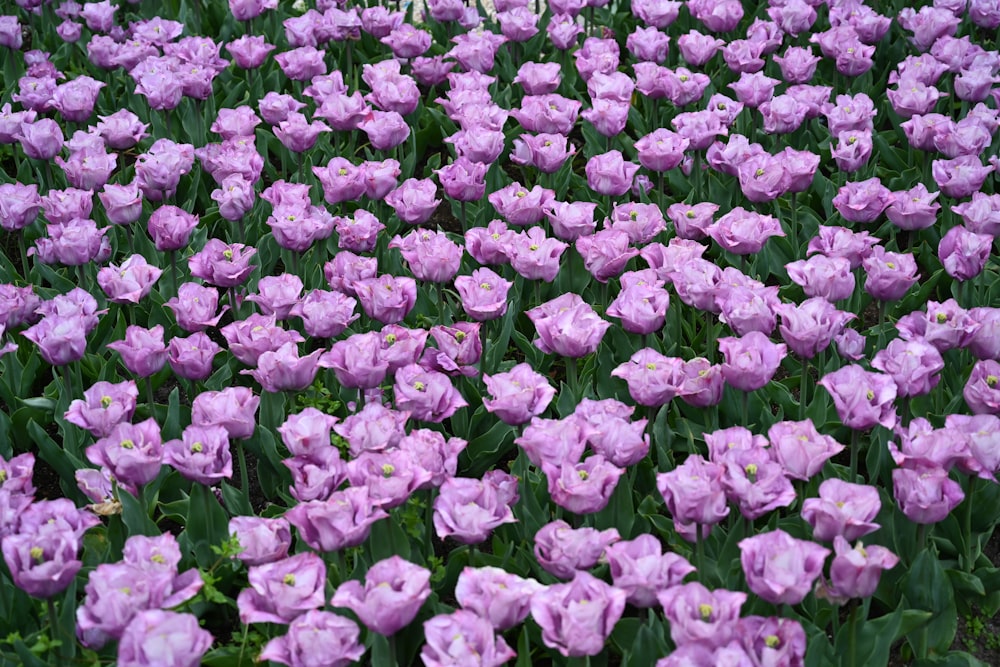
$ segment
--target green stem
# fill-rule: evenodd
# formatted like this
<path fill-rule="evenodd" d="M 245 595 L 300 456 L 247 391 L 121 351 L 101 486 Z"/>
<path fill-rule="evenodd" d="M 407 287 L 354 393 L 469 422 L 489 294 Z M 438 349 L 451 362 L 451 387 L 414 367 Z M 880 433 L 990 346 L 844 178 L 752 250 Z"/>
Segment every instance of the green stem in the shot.
<path fill-rule="evenodd" d="M 858 471 L 858 464 L 860 441 L 860 431 L 856 429 L 852 429 L 851 447 L 850 456 L 850 474 L 849 481 L 852 483 L 856 483 Z"/>
<path fill-rule="evenodd" d="M 46 599 L 46 603 L 52 638 L 60 643 L 57 650 L 58 659 L 56 664 L 65 664 L 70 660 L 67 651 L 68 647 L 60 627 L 53 599 L 51 597 Z"/>
<path fill-rule="evenodd" d="M 245 502 L 245 507 L 252 507 L 250 502 L 249 483 L 249 476 L 247 466 L 245 450 L 245 445 L 242 441 L 237 444 L 237 453 L 240 472 L 241 493 Z"/>
<path fill-rule="evenodd" d="M 856 667 L 857 663 L 857 642 L 858 610 L 858 600 L 851 600 L 852 608 L 849 615 L 849 653 L 848 664 L 852 667 Z"/>
<path fill-rule="evenodd" d="M 579 383 L 576 365 L 577 361 L 575 358 L 566 358 L 565 361 L 567 381 L 570 391 L 575 400 L 579 396 Z"/>
<path fill-rule="evenodd" d="M 968 489 L 965 500 L 964 524 L 965 550 L 965 559 L 964 568 L 966 572 L 972 572 L 975 559 L 974 552 L 974 540 L 972 530 L 972 519 L 975 487 L 978 478 L 975 474 L 969 477 Z"/>
<path fill-rule="evenodd" d="M 146 388 L 147 400 L 151 417 L 155 418 L 156 417 L 154 392 L 152 384 L 152 376 L 147 377 L 145 382 Z"/>
<path fill-rule="evenodd" d="M 806 407 L 808 396 L 809 370 L 809 359 L 803 357 L 799 391 L 799 419 L 804 421 L 805 417 Z"/>

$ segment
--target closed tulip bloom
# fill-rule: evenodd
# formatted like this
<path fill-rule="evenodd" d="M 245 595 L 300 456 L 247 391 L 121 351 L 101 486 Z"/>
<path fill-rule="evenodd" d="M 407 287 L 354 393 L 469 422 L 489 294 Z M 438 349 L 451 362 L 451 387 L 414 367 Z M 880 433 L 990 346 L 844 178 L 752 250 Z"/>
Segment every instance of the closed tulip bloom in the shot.
<path fill-rule="evenodd" d="M 799 604 L 812 588 L 814 582 L 821 575 L 825 560 L 831 551 L 815 543 L 796 539 L 779 529 L 744 539 L 739 544 L 741 552 L 741 562 L 750 590 L 765 600 L 774 604 Z"/>
<path fill-rule="evenodd" d="M 119 643 L 117 663 L 123 667 L 144 667 L 155 663 L 165 655 L 170 655 L 171 663 L 177 667 L 196 667 L 213 642 L 212 634 L 200 627 L 196 616 L 192 614 L 171 612 L 158 609 L 152 609 L 138 613 L 127 626 Z"/>
<path fill-rule="evenodd" d="M 42 200 L 38 193 L 38 184 L 5 183 L 0 185 L 0 227 L 8 231 L 17 231 L 30 225 L 35 219 L 42 206 Z"/>
<path fill-rule="evenodd" d="M 989 235 L 970 231 L 961 224 L 950 229 L 940 241 L 938 249 L 938 256 L 947 273 L 956 280 L 963 281 L 973 278 L 980 274 L 983 270 L 989 257 L 993 241 L 993 237 Z"/>
<path fill-rule="evenodd" d="M 459 157 L 452 163 L 440 169 L 435 171 L 447 196 L 459 201 L 479 201 L 485 193 L 485 175 L 489 165 L 479 163 L 475 163 L 464 157 Z"/>
<path fill-rule="evenodd" d="M 884 372 L 891 376 L 896 384 L 898 396 L 905 397 L 927 394 L 937 385 L 940 379 L 938 373 L 946 366 L 939 350 L 922 338 L 908 341 L 895 339 L 885 348 L 877 352 L 871 364 L 873 368 Z"/>
<path fill-rule="evenodd" d="M 578 572 L 571 583 L 553 585 L 536 593 L 532 600 L 532 616 L 542 628 L 542 638 L 546 645 L 557 650 L 566 657 L 596 655 L 601 652 L 607 639 L 624 610 L 626 593 L 585 572 Z"/>
<path fill-rule="evenodd" d="M 190 380 L 201 381 L 206 379 L 212 374 L 212 364 L 215 357 L 223 349 L 204 332 L 198 331 L 187 337 L 173 337 L 167 345 L 167 359 L 173 371 L 182 377 Z"/>
<path fill-rule="evenodd" d="M 747 392 L 762 388 L 770 381 L 788 350 L 785 345 L 772 343 L 765 334 L 753 330 L 740 338 L 725 337 L 718 340 L 719 348 L 725 358 L 722 368 L 723 377 L 730 386 Z"/>
<path fill-rule="evenodd" d="M 900 299 L 919 278 L 915 256 L 911 253 L 898 253 L 887 251 L 881 246 L 876 246 L 868 257 L 863 260 L 866 277 L 864 288 L 871 296 L 881 301 L 892 301 Z"/>
<path fill-rule="evenodd" d="M 594 234 L 577 238 L 575 242 L 576 249 L 583 259 L 585 266 L 594 278 L 600 282 L 605 283 L 611 278 L 620 274 L 630 259 L 638 255 L 639 250 L 631 246 L 628 233 L 619 229 L 612 228 L 599 231 Z"/>
<path fill-rule="evenodd" d="M 596 351 L 610 323 L 600 318 L 594 310 L 575 293 L 567 293 L 525 312 L 529 319 L 534 323 L 538 336 L 535 342 L 536 347 L 546 353 L 575 358 L 583 357 Z"/>
<path fill-rule="evenodd" d="M 561 134 L 543 133 L 535 135 L 525 133 L 515 138 L 513 150 L 510 154 L 510 159 L 517 164 L 533 166 L 543 173 L 551 174 L 557 172 L 567 160 L 576 154 L 576 148 L 569 142 L 567 137 Z"/>
<path fill-rule="evenodd" d="M 546 463 L 558 466 L 565 461 L 579 461 L 586 446 L 586 435 L 580 422 L 574 418 L 548 419 L 534 417 L 519 437 L 515 438 L 515 443 L 524 451 L 530 462 L 539 467 Z"/>
<path fill-rule="evenodd" d="M 524 620 L 530 611 L 530 601 L 533 595 L 544 587 L 533 579 L 523 579 L 496 567 L 465 567 L 459 576 L 455 588 L 455 596 L 462 608 L 473 612 L 490 623 L 495 630 L 503 631 L 515 626 Z"/>
<path fill-rule="evenodd" d="M 228 526 L 229 534 L 237 539 L 243 550 L 235 556 L 250 567 L 276 561 L 286 557 L 291 544 L 291 534 L 288 521 L 282 517 L 270 519 L 253 516 L 238 516 L 231 519 Z"/>
<path fill-rule="evenodd" d="M 288 315 L 301 318 L 306 334 L 318 338 L 333 338 L 343 333 L 350 324 L 359 318 L 359 314 L 354 312 L 358 302 L 353 298 L 339 292 L 324 290 L 313 290 L 294 305 Z"/>
<path fill-rule="evenodd" d="M 693 455 L 688 457 L 682 465 L 667 473 L 662 473 L 657 476 L 657 487 L 664 499 L 676 525 L 696 525 L 700 528 L 718 523 L 731 512 L 721 483 L 725 468 L 719 464 L 709 462 L 699 455 Z M 691 533 L 689 541 L 694 541 L 694 533 Z"/>
<path fill-rule="evenodd" d="M 865 181 L 849 183 L 840 189 L 832 201 L 835 207 L 842 216 L 850 222 L 867 223 L 874 222 L 889 205 L 893 203 L 895 197 L 881 182 L 877 177 Z"/>
<path fill-rule="evenodd" d="M 823 481 L 819 488 L 819 497 L 805 499 L 802 508 L 802 516 L 813 528 L 813 539 L 830 542 L 837 536 L 841 536 L 848 541 L 854 541 L 880 528 L 879 524 L 871 523 L 881 509 L 881 501 L 877 489 L 871 486 L 848 483 L 836 478 Z"/>
<path fill-rule="evenodd" d="M 147 263 L 143 257 L 139 254 L 130 256 L 121 266 L 110 265 L 99 270 L 97 277 L 98 283 L 111 302 L 120 304 L 131 303 L 137 303 L 151 291 L 153 286 L 162 273 L 162 270 Z"/>
<path fill-rule="evenodd" d="M 171 298 L 166 304 L 173 312 L 178 325 L 184 330 L 192 333 L 216 326 L 224 313 L 229 309 L 228 305 L 219 310 L 218 305 L 219 296 L 218 289 L 188 282 L 181 285 L 178 291 L 178 296 Z"/>
<path fill-rule="evenodd" d="M 125 338 L 111 342 L 106 346 L 120 353 L 123 363 L 128 371 L 140 377 L 148 377 L 157 372 L 163 367 L 167 360 L 166 346 L 163 339 L 164 328 L 159 324 L 149 329 L 131 325 L 126 328 Z"/>
<path fill-rule="evenodd" d="M 801 480 L 808 480 L 821 471 L 826 461 L 843 451 L 844 447 L 831 436 L 819 434 L 811 420 L 802 421 L 784 421 L 774 424 L 768 431 L 768 439 L 771 445 L 769 451 L 773 459 L 781 465 L 788 477 Z"/>
<path fill-rule="evenodd" d="M 838 310 L 828 301 L 821 297 L 812 297 L 798 305 L 790 304 L 781 304 L 775 308 L 781 319 L 779 330 L 784 341 L 793 352 L 805 358 L 811 358 L 829 346 L 835 336 L 841 332 L 849 321 L 855 318 L 854 314 Z"/>
<path fill-rule="evenodd" d="M 921 467 L 914 468 L 896 468 L 892 471 L 893 485 L 893 495 L 903 514 L 914 523 L 925 525 L 941 522 L 964 500 L 965 496 L 959 484 L 950 478 L 947 471 L 939 467 Z"/>
<path fill-rule="evenodd" d="M 287 342 L 298 343 L 304 340 L 297 331 L 284 329 L 276 325 L 275 315 L 267 316 L 255 313 L 243 320 L 237 320 L 221 328 L 220 332 L 227 341 L 230 352 L 242 363 L 248 366 L 256 366 L 262 353 L 276 351 Z"/>
<path fill-rule="evenodd" d="M 450 282 L 459 269 L 463 250 L 443 232 L 416 229 L 405 237 L 396 236 L 389 243 L 389 248 L 398 248 L 411 271 L 418 280 L 439 283 Z"/>
<path fill-rule="evenodd" d="M 269 660 L 293 667 L 345 667 L 360 660 L 366 649 L 359 641 L 360 630 L 354 621 L 333 613 L 314 609 L 299 616 L 290 623 L 286 634 L 270 640 L 259 655 L 261 661 Z"/>
<path fill-rule="evenodd" d="M 367 332 L 352 335 L 345 340 L 337 341 L 327 353 L 323 354 L 319 363 L 321 367 L 333 369 L 341 385 L 350 388 L 373 388 L 379 386 L 386 374 L 389 365 L 380 359 L 381 345 L 381 335 L 377 332 Z"/>
<path fill-rule="evenodd" d="M 831 302 L 839 301 L 847 298 L 853 293 L 856 281 L 851 269 L 849 260 L 842 257 L 827 257 L 823 255 L 815 255 L 805 260 L 800 260 L 786 264 L 786 269 L 791 280 L 802 287 L 807 297 L 821 297 Z"/>
<path fill-rule="evenodd" d="M 230 387 L 221 391 L 202 392 L 195 397 L 192 406 L 192 424 L 209 425 L 217 424 L 226 428 L 231 439 L 246 439 L 253 435 L 256 423 L 256 412 L 259 406 L 260 398 L 247 387 Z"/>
<path fill-rule="evenodd" d="M 642 608 L 653 607 L 658 603 L 657 594 L 662 591 L 680 585 L 686 576 L 695 571 L 694 567 L 680 555 L 670 552 L 664 553 L 658 539 L 651 534 L 643 534 L 633 540 L 618 542 L 607 547 L 605 553 L 614 585 L 627 593 L 627 601 L 634 606 Z"/>
<path fill-rule="evenodd" d="M 527 363 L 520 363 L 509 371 L 491 376 L 484 374 L 483 379 L 490 397 L 484 397 L 483 401 L 487 410 L 495 414 L 507 424 L 516 425 L 527 423 L 533 417 L 543 413 L 557 392 L 549 383 L 546 377 L 538 373 Z"/>
<path fill-rule="evenodd" d="M 198 216 L 184 211 L 177 207 L 169 205 L 159 206 L 151 215 L 147 223 L 148 231 L 158 251 L 182 250 L 188 243 L 192 232 L 199 222 Z"/>
<path fill-rule="evenodd" d="M 684 380 L 683 371 L 683 360 L 675 357 L 666 357 L 651 348 L 643 348 L 632 355 L 629 361 L 611 371 L 612 376 L 624 379 L 628 384 L 630 396 L 638 403 L 650 407 L 658 407 L 667 403 L 679 394 Z"/>
<path fill-rule="evenodd" d="M 629 332 L 639 334 L 647 334 L 652 333 L 662 328 L 665 322 L 665 316 L 669 303 L 669 294 L 664 288 L 647 285 L 634 285 L 621 290 L 616 298 L 608 307 L 605 314 L 610 317 L 616 317 L 621 319 L 623 328 Z"/>
<path fill-rule="evenodd" d="M 426 667 L 444 667 L 457 664 L 486 667 L 498 667 L 517 655 L 506 643 L 502 637 L 497 637 L 489 621 L 472 612 L 460 609 L 450 614 L 438 615 L 424 622 L 424 631 L 426 642 L 421 651 L 421 659 Z"/>
<path fill-rule="evenodd" d="M 650 170 L 660 172 L 668 171 L 679 166 L 689 145 L 689 140 L 665 128 L 660 128 L 639 139 L 635 144 L 640 164 Z"/>
<path fill-rule="evenodd" d="M 257 369 L 241 371 L 241 374 L 252 375 L 265 391 L 275 393 L 283 391 L 301 391 L 308 387 L 314 379 L 317 369 L 318 359 L 323 350 L 316 350 L 304 357 L 300 357 L 295 342 L 287 342 L 275 351 L 267 351 L 259 356 Z"/>
<path fill-rule="evenodd" d="M 413 621 L 423 603 L 430 594 L 430 571 L 396 556 L 374 563 L 365 576 L 365 586 L 354 580 L 347 581 L 339 586 L 330 602 L 333 607 L 345 607 L 351 609 L 371 631 L 390 637 Z"/>
<path fill-rule="evenodd" d="M 20 129 L 14 137 L 20 142 L 22 149 L 27 157 L 44 161 L 50 160 L 60 153 L 63 145 L 64 137 L 60 126 L 53 119 L 43 118 L 33 122 L 22 122 Z"/>
<path fill-rule="evenodd" d="M 314 549 L 323 552 L 334 552 L 346 548 L 360 545 L 368 537 L 371 525 L 389 515 L 376 504 L 377 500 L 371 496 L 369 489 L 364 486 L 353 486 L 341 491 L 335 491 L 326 499 L 299 503 L 286 513 L 285 517 L 289 523 L 297 528 L 302 539 Z"/>
<path fill-rule="evenodd" d="M 633 179 L 640 166 L 625 160 L 620 151 L 614 150 L 608 153 L 593 156 L 588 162 L 585 169 L 589 188 L 599 194 L 616 197 L 627 193 L 631 187 Z"/>
<path fill-rule="evenodd" d="M 965 155 L 948 160 L 933 160 L 932 165 L 932 173 L 935 181 L 944 195 L 958 199 L 962 199 L 970 196 L 981 189 L 987 176 L 996 168 L 992 165 L 988 166 L 983 165 L 979 156 Z"/>
<path fill-rule="evenodd" d="M 779 223 L 773 216 L 760 215 L 739 207 L 723 216 L 708 228 L 707 232 L 723 249 L 738 255 L 758 254 L 769 237 L 775 236 L 786 236 Z"/>
<path fill-rule="evenodd" d="M 441 485 L 439 494 L 434 501 L 434 524 L 437 535 L 443 540 L 448 536 L 463 544 L 474 544 L 486 540 L 494 529 L 502 524 L 517 522 L 509 505 L 501 501 L 494 486 L 479 480 L 464 478 L 450 478 Z"/>
<path fill-rule="evenodd" d="M 428 221 L 442 201 L 435 198 L 437 188 L 433 181 L 429 179 L 421 180 L 410 178 L 386 196 L 385 201 L 393 208 L 400 219 L 410 224 L 421 224 Z"/>
<path fill-rule="evenodd" d="M 67 316 L 54 315 L 42 318 L 38 323 L 22 331 L 22 335 L 37 346 L 39 352 L 45 361 L 54 366 L 61 366 L 82 359 L 86 350 L 86 331 L 82 325 L 81 317 L 75 316 Z"/>
<path fill-rule="evenodd" d="M 413 307 L 416 301 L 416 284 L 413 279 L 405 276 L 397 277 L 387 274 L 378 277 L 359 280 L 354 283 L 354 287 L 357 293 L 357 298 L 365 312 L 368 316 L 386 324 L 394 324 L 402 321 Z"/>

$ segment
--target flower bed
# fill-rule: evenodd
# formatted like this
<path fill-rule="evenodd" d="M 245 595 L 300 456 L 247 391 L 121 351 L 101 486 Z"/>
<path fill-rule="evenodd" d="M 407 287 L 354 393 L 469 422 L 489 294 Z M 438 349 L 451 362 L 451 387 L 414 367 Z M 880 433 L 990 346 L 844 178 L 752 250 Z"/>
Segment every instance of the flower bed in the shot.
<path fill-rule="evenodd" d="M 0 654 L 4 664 L 51 665 L 535 665 L 987 665 L 956 637 L 959 618 L 991 618 L 1000 608 L 1000 570 L 985 549 L 1000 517 L 1000 279 L 1000 194 L 996 194 L 1000 9 L 994 0 L 945 1 L 918 8 L 899 3 L 703 0 L 497 2 L 489 13 L 456 0 L 432 0 L 423 8 L 255 0 L 75 3 L 20 0 L 0 21 L 4 76 L 0 97 L 0 548 Z"/>

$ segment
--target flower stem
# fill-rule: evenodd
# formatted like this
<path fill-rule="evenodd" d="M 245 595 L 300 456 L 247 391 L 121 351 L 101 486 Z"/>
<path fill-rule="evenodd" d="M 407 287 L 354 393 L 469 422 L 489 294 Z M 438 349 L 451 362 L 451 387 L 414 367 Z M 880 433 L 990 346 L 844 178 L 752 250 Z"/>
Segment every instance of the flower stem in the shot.
<path fill-rule="evenodd" d="M 856 429 L 852 429 L 852 433 L 850 457 L 850 475 L 849 480 L 852 484 L 856 482 L 858 471 L 858 462 L 860 442 L 860 432 Z"/>
<path fill-rule="evenodd" d="M 50 597 L 46 599 L 46 603 L 52 639 L 58 641 L 57 651 L 59 658 L 56 664 L 66 664 L 69 660 L 68 651 L 68 647 L 62 634 L 57 615 L 53 599 Z"/>
<path fill-rule="evenodd" d="M 800 420 L 804 420 L 808 395 L 808 387 L 809 377 L 808 373 L 809 369 L 809 358 L 803 358 L 802 363 L 802 367 L 799 390 L 799 416 Z"/>
<path fill-rule="evenodd" d="M 973 572 L 974 556 L 972 524 L 973 505 L 975 488 L 978 477 L 972 474 L 969 479 L 968 489 L 965 500 L 964 524 L 965 550 L 965 559 L 964 568 L 966 572 Z"/>

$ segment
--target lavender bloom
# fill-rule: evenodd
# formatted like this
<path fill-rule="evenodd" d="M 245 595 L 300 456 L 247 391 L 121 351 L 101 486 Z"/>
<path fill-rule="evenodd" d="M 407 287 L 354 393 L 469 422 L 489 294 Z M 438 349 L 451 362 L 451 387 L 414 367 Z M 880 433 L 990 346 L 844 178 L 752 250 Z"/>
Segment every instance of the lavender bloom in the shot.
<path fill-rule="evenodd" d="M 566 657 L 597 655 L 602 650 L 607 639 L 624 610 L 626 595 L 624 591 L 609 585 L 585 572 L 577 572 L 572 582 L 550 586 L 536 593 L 532 598 L 531 609 L 532 616 L 542 628 L 542 638 L 546 645 L 557 650 Z"/>
<path fill-rule="evenodd" d="M 241 371 L 241 374 L 251 375 L 259 382 L 263 389 L 274 393 L 285 391 L 302 391 L 311 384 L 317 371 L 318 359 L 323 350 L 317 350 L 306 356 L 300 358 L 296 343 L 289 342 L 284 344 L 276 351 L 267 351 L 259 356 L 257 369 Z"/>
<path fill-rule="evenodd" d="M 407 410 L 416 419 L 438 423 L 452 416 L 458 409 L 468 405 L 462 396 L 452 384 L 448 376 L 436 371 L 427 371 L 416 364 L 411 364 L 397 370 L 395 377 L 394 391 L 397 407 L 402 410 Z"/>
<path fill-rule="evenodd" d="M 103 381 L 97 382 L 84 392 L 84 399 L 73 400 L 64 416 L 67 421 L 85 429 L 98 438 L 107 437 L 119 423 L 130 421 L 134 412 L 138 396 L 138 388 L 133 380 L 114 384 Z"/>
<path fill-rule="evenodd" d="M 672 587 L 680 585 L 687 574 L 696 570 L 685 558 L 671 552 L 664 553 L 658 539 L 652 535 L 644 534 L 631 541 L 623 541 L 606 547 L 605 553 L 614 585 L 627 593 L 627 601 L 634 606 L 642 608 L 656 606 L 658 593 Z"/>
<path fill-rule="evenodd" d="M 155 609 L 138 613 L 125 629 L 119 644 L 117 662 L 122 667 L 144 667 L 154 663 L 165 654 L 171 656 L 172 664 L 178 667 L 194 667 L 201 663 L 202 658 L 212 644 L 213 639 L 210 633 L 199 626 L 197 617 L 192 614 L 177 613 Z"/>
<path fill-rule="evenodd" d="M 573 578 L 578 570 L 585 570 L 595 566 L 607 547 L 621 539 L 617 529 L 601 531 L 591 528 L 572 529 L 566 521 L 558 520 L 545 525 L 536 533 L 534 550 L 535 556 L 544 569 L 559 578 L 568 579 Z"/>
<path fill-rule="evenodd" d="M 291 534 L 288 521 L 281 517 L 272 519 L 244 516 L 232 517 L 229 523 L 229 534 L 236 537 L 243 550 L 235 557 L 250 566 L 265 564 L 285 558 L 291 545 Z"/>
<path fill-rule="evenodd" d="M 286 624 L 305 612 L 322 606 L 324 599 L 324 587 L 326 580 L 326 569 L 321 557 L 311 552 L 305 552 L 280 560 L 248 568 L 249 587 L 242 590 L 237 599 L 241 623 L 268 622 Z"/>
<path fill-rule="evenodd" d="M 713 647 L 725 646 L 734 637 L 736 620 L 747 597 L 745 593 L 720 589 L 711 591 L 697 581 L 685 584 L 674 586 L 660 592 L 657 596 L 670 623 L 671 639 L 680 647 L 693 643 L 701 642 Z"/>
<path fill-rule="evenodd" d="M 90 462 L 110 469 L 118 483 L 134 494 L 138 487 L 151 481 L 158 475 L 162 462 L 162 443 L 159 426 L 153 418 L 137 424 L 121 423 L 114 427 L 109 435 L 87 448 L 86 455 Z"/>
<path fill-rule="evenodd" d="M 890 376 L 866 371 L 860 366 L 851 364 L 824 376 L 818 384 L 826 389 L 831 394 L 841 421 L 851 429 L 864 430 L 880 424 L 887 428 L 893 428 L 897 420 L 894 403 L 897 394 L 896 385 Z"/>
<path fill-rule="evenodd" d="M 523 579 L 496 567 L 483 567 L 479 568 L 465 567 L 459 576 L 455 588 L 455 596 L 462 608 L 473 612 L 490 622 L 495 630 L 503 631 L 515 626 L 524 620 L 530 611 L 530 602 L 533 595 L 544 587 L 533 579 Z"/>
<path fill-rule="evenodd" d="M 495 528 L 502 524 L 516 522 L 511 506 L 501 501 L 495 487 L 480 480 L 461 478 L 451 478 L 444 481 L 434 502 L 434 523 L 436 532 L 441 539 L 451 537 L 460 543 L 473 544 L 484 541 Z"/>
<path fill-rule="evenodd" d="M 774 604 L 797 604 L 804 599 L 821 573 L 826 558 L 831 551 L 814 543 L 793 538 L 787 533 L 779 529 L 744 539 L 739 544 L 741 552 L 741 562 L 750 590 L 762 598 Z"/>
<path fill-rule="evenodd" d="M 535 326 L 538 334 L 535 344 L 542 352 L 573 358 L 583 357 L 596 351 L 610 323 L 600 318 L 594 310 L 575 293 L 567 293 L 525 312 Z"/>
<path fill-rule="evenodd" d="M 387 636 L 393 635 L 411 622 L 430 593 L 430 571 L 396 556 L 375 563 L 366 573 L 364 586 L 353 580 L 345 582 L 339 586 L 330 602 L 334 607 L 345 607 L 351 609 L 371 631 Z"/>

